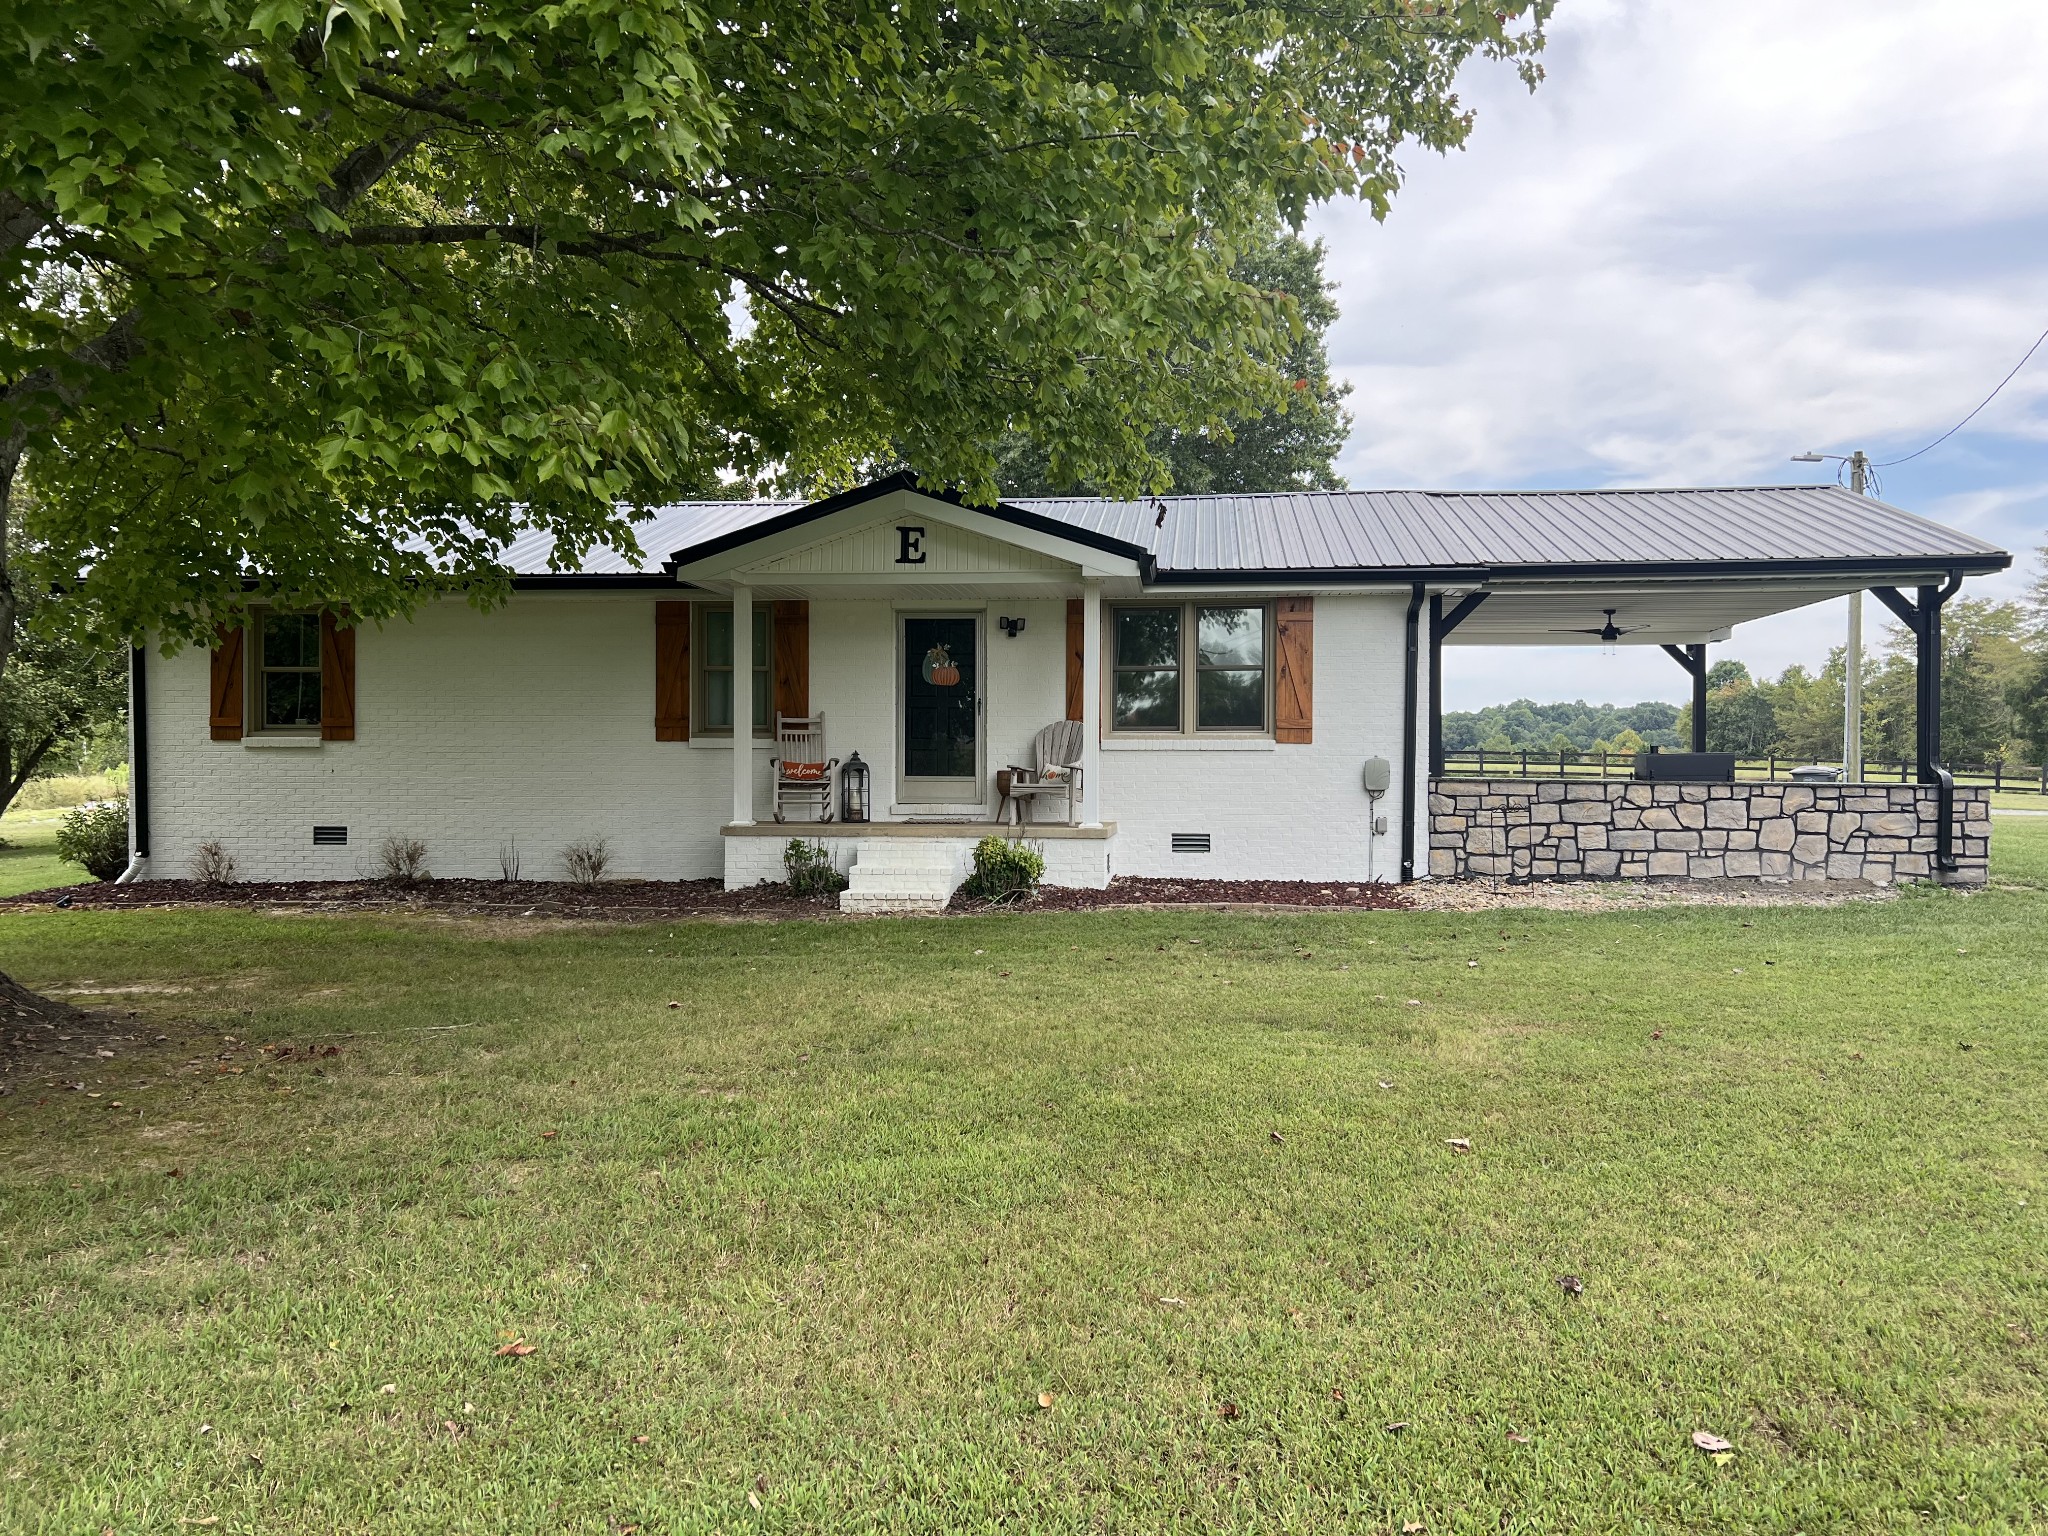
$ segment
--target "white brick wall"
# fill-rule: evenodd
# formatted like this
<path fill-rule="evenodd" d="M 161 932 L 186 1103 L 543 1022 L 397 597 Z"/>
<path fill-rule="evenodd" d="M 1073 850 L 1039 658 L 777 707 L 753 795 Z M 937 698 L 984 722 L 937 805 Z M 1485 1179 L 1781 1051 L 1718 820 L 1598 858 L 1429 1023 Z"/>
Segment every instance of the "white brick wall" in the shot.
<path fill-rule="evenodd" d="M 487 615 L 456 602 L 435 604 L 411 621 L 359 632 L 356 740 L 295 749 L 208 740 L 208 657 L 202 649 L 148 660 L 152 876 L 182 877 L 198 844 L 216 839 L 234 853 L 245 879 L 348 878 L 370 871 L 377 842 L 392 834 L 423 838 L 435 875 L 496 877 L 500 844 L 516 839 L 527 877 L 556 878 L 563 844 L 603 835 L 621 875 L 692 879 L 728 873 L 719 827 L 729 813 L 731 757 L 726 742 L 657 743 L 653 737 L 653 603 L 664 593 L 523 594 Z M 1314 744 L 1227 751 L 1191 746 L 1102 752 L 1102 812 L 1121 828 L 1108 849 L 1109 873 L 1220 878 L 1364 879 L 1370 806 L 1359 784 L 1364 759 L 1381 754 L 1395 763 L 1393 792 L 1379 804 L 1391 827 L 1377 842 L 1377 877 L 1398 878 L 1404 595 L 1317 598 Z M 811 703 L 827 714 L 828 752 L 842 758 L 856 748 L 872 767 L 874 801 L 884 816 L 895 795 L 895 618 L 890 602 L 814 600 L 811 606 Z M 1034 732 L 1064 713 L 1064 600 L 991 601 L 986 662 L 990 770 L 1025 759 Z M 1051 878 L 1098 884 L 1102 844 L 1046 842 Z M 1208 831 L 1214 844 L 1208 856 L 1169 853 L 1170 833 Z M 754 749 L 757 816 L 768 816 L 766 746 Z M 347 825 L 348 847 L 313 847 L 314 824 Z M 995 628 L 997 614 L 1027 617 L 1025 634 L 1011 640 Z"/>
<path fill-rule="evenodd" d="M 1257 750 L 1206 750 L 1177 743 L 1162 750 L 1126 748 L 1111 740 L 1103 748 L 1103 816 L 1119 826 L 1111 857 L 1115 875 L 1237 879 L 1256 878 L 1362 881 L 1366 877 L 1372 806 L 1362 788 L 1363 763 L 1376 755 L 1392 764 L 1392 789 L 1378 804 L 1389 825 L 1371 852 L 1375 878 L 1399 880 L 1406 594 L 1316 598 L 1312 744 L 1255 743 Z M 1169 838 L 1176 832 L 1211 833 L 1209 855 L 1172 853 Z M 1418 864 L 1426 867 L 1426 804 L 1416 806 Z M 1418 731 L 1418 785 L 1426 783 L 1426 745 Z"/>

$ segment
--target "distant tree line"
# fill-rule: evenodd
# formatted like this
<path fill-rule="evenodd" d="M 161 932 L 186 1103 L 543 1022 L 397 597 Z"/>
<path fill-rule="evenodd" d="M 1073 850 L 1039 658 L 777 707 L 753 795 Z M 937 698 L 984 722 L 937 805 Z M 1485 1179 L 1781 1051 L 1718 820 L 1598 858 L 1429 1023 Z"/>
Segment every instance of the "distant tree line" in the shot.
<path fill-rule="evenodd" d="M 2048 760 L 2048 547 L 2043 547 L 2040 574 L 2023 600 L 1958 599 L 1943 614 L 1943 760 L 1958 764 L 2040 764 Z M 1709 669 L 1707 748 L 1757 758 L 1840 761 L 1845 713 L 1845 648 L 1837 647 L 1817 673 L 1793 664 L 1775 678 L 1755 677 L 1741 660 L 1720 660 Z M 1598 753 L 1681 747 L 1691 741 L 1691 708 L 1650 701 L 1626 707 L 1523 701 L 1444 716 L 1446 750 Z M 1914 637 L 1900 625 L 1889 625 L 1865 668 L 1863 735 L 1866 761 L 1908 761 L 1913 755 L 1916 686 Z"/>
<path fill-rule="evenodd" d="M 1448 751 L 1467 751 L 1482 748 L 1490 752 L 1631 752 L 1651 745 L 1676 749 L 1683 739 L 1679 729 L 1680 707 L 1666 702 L 1649 701 L 1627 706 L 1595 705 L 1582 701 L 1542 704 L 1524 699 L 1471 712 L 1446 712 L 1443 718 L 1444 745 Z"/>

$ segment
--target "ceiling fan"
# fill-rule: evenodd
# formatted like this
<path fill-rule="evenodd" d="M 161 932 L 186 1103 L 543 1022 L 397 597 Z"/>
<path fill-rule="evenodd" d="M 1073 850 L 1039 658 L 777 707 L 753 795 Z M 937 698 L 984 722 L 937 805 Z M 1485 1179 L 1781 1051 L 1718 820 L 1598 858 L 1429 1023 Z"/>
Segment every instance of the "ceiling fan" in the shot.
<path fill-rule="evenodd" d="M 1548 632 L 1559 633 L 1573 633 L 1591 635 L 1608 645 L 1613 645 L 1625 634 L 1634 632 L 1647 626 L 1619 627 L 1613 622 L 1617 609 L 1609 608 L 1604 610 L 1605 622 L 1602 626 L 1595 628 L 1554 629 Z"/>

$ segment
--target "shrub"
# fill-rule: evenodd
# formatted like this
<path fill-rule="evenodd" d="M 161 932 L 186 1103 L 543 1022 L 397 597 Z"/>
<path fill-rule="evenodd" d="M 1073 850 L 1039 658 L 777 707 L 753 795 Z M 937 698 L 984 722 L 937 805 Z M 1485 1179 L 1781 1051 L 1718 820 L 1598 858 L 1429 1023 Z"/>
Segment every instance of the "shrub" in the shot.
<path fill-rule="evenodd" d="M 429 878 L 426 844 L 418 838 L 387 836 L 378 847 L 376 859 L 379 878 L 401 886 L 411 886 Z"/>
<path fill-rule="evenodd" d="M 822 843 L 807 843 L 801 839 L 793 839 L 785 848 L 784 861 L 789 889 L 793 895 L 807 897 L 831 895 L 844 889 L 848 883 L 847 877 L 834 866 L 829 849 Z"/>
<path fill-rule="evenodd" d="M 973 852 L 973 870 L 961 888 L 969 897 L 993 904 L 1026 899 L 1032 892 L 1044 875 L 1044 860 L 1041 854 L 1020 842 L 1014 842 L 992 835 L 979 840 Z"/>
<path fill-rule="evenodd" d="M 123 800 L 109 800 L 79 807 L 66 816 L 60 825 L 56 841 L 58 853 L 64 860 L 81 865 L 96 879 L 108 882 L 123 873 L 129 860 L 129 827 L 127 803 Z"/>
<path fill-rule="evenodd" d="M 200 845 L 189 860 L 188 869 L 191 878 L 196 882 L 207 885 L 234 884 L 239 878 L 237 862 L 232 854 L 218 841 L 210 841 Z"/>
<path fill-rule="evenodd" d="M 501 879 L 507 882 L 515 882 L 520 878 L 521 862 L 515 839 L 502 844 L 499 853 L 501 869 Z"/>
<path fill-rule="evenodd" d="M 612 855 L 604 838 L 569 844 L 562 850 L 561 859 L 570 881 L 581 886 L 590 886 L 602 880 L 612 861 Z"/>

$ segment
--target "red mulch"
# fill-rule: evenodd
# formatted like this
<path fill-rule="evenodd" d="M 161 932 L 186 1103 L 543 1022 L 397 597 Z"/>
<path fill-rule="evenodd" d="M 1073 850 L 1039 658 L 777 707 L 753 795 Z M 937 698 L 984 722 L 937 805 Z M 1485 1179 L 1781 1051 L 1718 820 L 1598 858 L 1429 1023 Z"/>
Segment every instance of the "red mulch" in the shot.
<path fill-rule="evenodd" d="M 1356 884 L 1269 880 L 1217 880 L 1116 877 L 1105 890 L 1042 886 L 1030 900 L 994 910 L 1041 911 L 1076 911 L 1128 906 L 1271 905 L 1293 907 L 1369 909 L 1402 909 L 1411 904 L 1398 887 L 1384 884 Z M 991 910 L 986 904 L 956 892 L 950 911 L 981 912 Z"/>
<path fill-rule="evenodd" d="M 66 904 L 75 911 L 164 907 L 264 908 L 297 907 L 325 911 L 411 910 L 466 915 L 560 917 L 630 921 L 694 917 L 757 918 L 838 917 L 836 897 L 801 898 L 774 884 L 727 892 L 717 880 L 670 881 L 612 880 L 585 887 L 565 882 L 430 879 L 408 888 L 381 881 L 240 882 L 216 887 L 175 879 L 62 887 L 0 900 L 0 907 Z M 1314 908 L 1395 909 L 1409 905 L 1404 893 L 1390 885 L 1263 880 L 1191 880 L 1118 877 L 1104 890 L 1043 887 L 1028 901 L 994 907 L 957 893 L 949 910 L 955 913 L 1079 911 L 1124 906 L 1269 905 Z"/>

